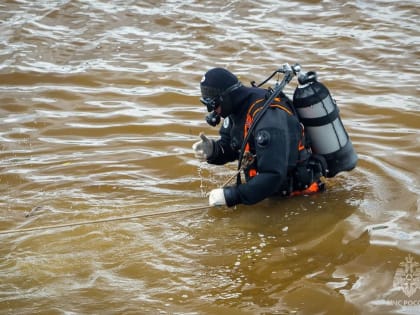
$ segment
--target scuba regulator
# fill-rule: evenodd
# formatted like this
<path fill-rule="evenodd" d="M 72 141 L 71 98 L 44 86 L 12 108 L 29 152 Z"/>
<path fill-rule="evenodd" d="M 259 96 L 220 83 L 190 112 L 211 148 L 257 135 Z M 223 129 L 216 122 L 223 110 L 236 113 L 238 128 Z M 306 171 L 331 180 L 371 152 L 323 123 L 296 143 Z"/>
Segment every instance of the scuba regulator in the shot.
<path fill-rule="evenodd" d="M 214 127 L 218 125 L 220 123 L 221 119 L 220 115 L 218 114 L 214 111 L 213 111 L 205 117 L 206 121 L 210 126 Z"/>

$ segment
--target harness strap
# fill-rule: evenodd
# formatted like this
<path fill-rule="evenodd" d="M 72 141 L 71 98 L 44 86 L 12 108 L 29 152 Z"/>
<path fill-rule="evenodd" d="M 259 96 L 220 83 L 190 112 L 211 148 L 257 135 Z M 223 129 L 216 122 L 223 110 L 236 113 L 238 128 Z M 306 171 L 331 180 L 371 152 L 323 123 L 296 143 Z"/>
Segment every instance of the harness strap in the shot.
<path fill-rule="evenodd" d="M 246 116 L 246 120 L 244 126 L 244 139 L 247 139 L 248 133 L 253 123 L 255 117 L 263 108 L 265 99 L 262 98 L 255 101 L 249 108 Z M 292 116 L 293 112 L 287 107 L 280 104 L 281 100 L 278 96 L 272 100 L 277 103 L 270 104 L 269 107 L 274 108 L 278 108 L 284 111 L 289 115 Z M 251 149 L 249 141 L 245 144 L 244 157 L 249 157 L 251 154 Z M 257 170 L 254 168 L 248 168 L 248 176 L 251 178 L 257 175 Z M 299 141 L 299 148 L 298 146 L 299 151 L 305 148 L 302 142 L 303 141 Z M 302 131 L 303 134 L 303 128 Z"/>
<path fill-rule="evenodd" d="M 263 104 L 262 102 L 266 99 L 258 99 L 252 104 L 248 110 L 244 127 L 244 139 L 246 139 L 250 128 L 252 125 L 254 118 L 263 108 Z M 278 108 L 283 110 L 292 116 L 293 115 L 292 111 L 285 106 L 278 104 L 273 103 L 269 105 L 272 108 Z M 247 142 L 245 148 L 245 152 L 250 152 L 250 147 L 249 142 Z M 273 101 L 280 103 L 281 102 L 280 98 L 276 97 Z"/>
<path fill-rule="evenodd" d="M 293 173 L 289 174 L 291 176 L 288 185 L 289 187 L 283 192 L 285 196 L 294 196 L 310 194 L 324 190 L 324 183 L 318 180 L 318 176 L 313 176 L 316 174 L 322 173 L 323 166 L 322 162 L 314 174 L 313 170 L 309 171 L 308 167 L 311 163 L 309 159 L 311 155 L 309 150 L 307 152 L 308 145 L 306 139 L 303 124 L 302 126 L 302 133 L 298 145 L 299 158 L 298 163 L 304 163 L 296 168 Z M 248 110 L 244 127 L 244 139 L 250 139 L 248 134 L 256 116 L 264 107 L 264 98 L 255 101 Z M 247 165 L 243 170 L 250 179 L 258 174 L 255 165 L 252 165 L 255 158 L 251 152 L 251 147 L 248 140 L 245 145 L 243 157 L 244 161 L 242 162 L 243 166 Z M 291 116 L 295 116 L 295 113 L 286 106 L 280 104 L 281 99 L 277 96 L 268 107 L 281 109 Z M 295 188 L 294 182 L 297 180 Z M 314 157 L 316 162 L 318 160 Z"/>

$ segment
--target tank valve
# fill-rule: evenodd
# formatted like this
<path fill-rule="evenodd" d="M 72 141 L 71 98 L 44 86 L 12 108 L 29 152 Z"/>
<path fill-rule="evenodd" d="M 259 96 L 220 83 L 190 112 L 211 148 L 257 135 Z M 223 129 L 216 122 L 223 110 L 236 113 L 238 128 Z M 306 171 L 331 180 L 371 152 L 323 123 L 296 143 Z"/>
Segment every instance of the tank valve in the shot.
<path fill-rule="evenodd" d="M 299 84 L 303 85 L 305 84 L 312 83 L 317 81 L 317 75 L 315 71 L 310 71 L 306 73 L 299 73 L 298 78 L 298 80 Z"/>

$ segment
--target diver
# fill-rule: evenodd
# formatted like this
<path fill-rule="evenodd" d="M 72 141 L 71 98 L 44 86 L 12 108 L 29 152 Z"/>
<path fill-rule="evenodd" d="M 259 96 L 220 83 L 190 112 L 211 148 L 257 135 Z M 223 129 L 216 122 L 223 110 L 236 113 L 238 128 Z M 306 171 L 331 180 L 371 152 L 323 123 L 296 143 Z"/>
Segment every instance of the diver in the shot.
<path fill-rule="evenodd" d="M 275 195 L 289 196 L 300 193 L 316 192 L 322 190 L 323 184 L 320 179 L 323 175 L 324 170 L 322 164 L 312 157 L 310 150 L 305 144 L 305 139 L 302 126 L 294 113 L 291 100 L 282 92 L 274 99 L 267 111 L 254 127 L 244 150 L 241 154 L 241 147 L 255 116 L 263 106 L 269 92 L 265 89 L 253 86 L 249 87 L 244 86 L 233 73 L 223 68 L 213 68 L 205 73 L 200 83 L 201 93 L 201 101 L 210 113 L 208 120 L 209 124 L 214 125 L 218 124 L 222 116 L 223 121 L 220 131 L 220 139 L 216 140 L 207 138 L 204 134 L 200 134 L 201 140 L 195 143 L 193 147 L 196 157 L 206 161 L 211 164 L 220 165 L 237 160 L 242 155 L 249 162 L 244 169 L 246 183 L 239 183 L 237 185 L 211 190 L 208 203 L 212 206 L 225 205 L 229 207 L 239 204 L 254 204 L 268 197 Z"/>
<path fill-rule="evenodd" d="M 274 195 L 291 196 L 315 193 L 324 190 L 324 177 L 333 177 L 339 172 L 353 169 L 357 161 L 357 156 L 338 114 L 338 108 L 325 86 L 317 81 L 316 72 L 308 72 L 309 75 L 300 74 L 299 79 L 301 86 L 297 87 L 292 101 L 279 89 L 275 94 L 271 88 L 265 89 L 252 83 L 250 87 L 244 86 L 233 73 L 223 68 L 213 68 L 205 73 L 200 83 L 201 93 L 200 101 L 206 106 L 209 113 L 205 120 L 212 126 L 216 126 L 224 119 L 219 131 L 220 136 L 218 140 L 210 139 L 201 132 L 199 141 L 192 145 L 196 157 L 211 164 L 221 165 L 238 160 L 238 169 L 243 171 L 246 183 L 242 183 L 239 174 L 236 185 L 214 189 L 209 193 L 209 206 L 225 205 L 229 207 L 239 204 L 252 205 Z M 313 139 L 306 135 L 305 125 L 299 120 L 305 120 Z M 311 118 L 304 118 L 308 113 Z M 314 148 L 313 143 L 320 144 Z M 295 101 L 299 107 L 294 106 Z"/>

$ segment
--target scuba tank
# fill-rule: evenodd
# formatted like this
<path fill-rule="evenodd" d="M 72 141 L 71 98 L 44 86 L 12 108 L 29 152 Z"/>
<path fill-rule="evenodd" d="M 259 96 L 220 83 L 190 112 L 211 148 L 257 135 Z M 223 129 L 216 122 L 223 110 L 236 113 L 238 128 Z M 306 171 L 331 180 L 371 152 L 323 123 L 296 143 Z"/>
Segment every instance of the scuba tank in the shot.
<path fill-rule="evenodd" d="M 293 103 L 300 121 L 305 126 L 305 132 L 309 139 L 309 143 L 314 154 L 320 155 L 325 158 L 328 169 L 325 175 L 327 177 L 333 177 L 339 172 L 352 170 L 356 166 L 358 158 L 351 141 L 344 127 L 339 114 L 339 110 L 328 89 L 321 83 L 317 81 L 317 76 L 315 72 L 311 71 L 305 74 L 299 73 L 298 79 L 299 85 L 295 90 L 293 97 Z"/>

